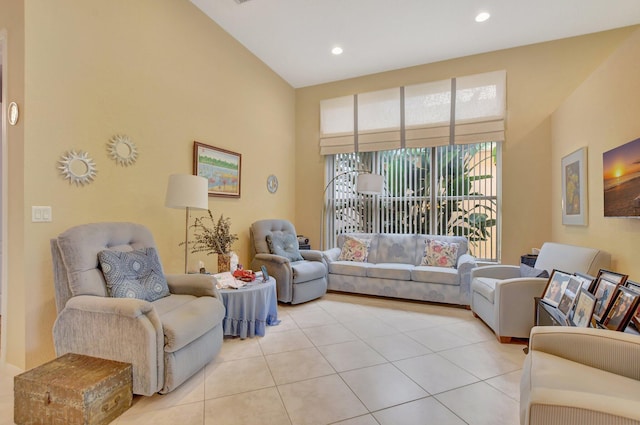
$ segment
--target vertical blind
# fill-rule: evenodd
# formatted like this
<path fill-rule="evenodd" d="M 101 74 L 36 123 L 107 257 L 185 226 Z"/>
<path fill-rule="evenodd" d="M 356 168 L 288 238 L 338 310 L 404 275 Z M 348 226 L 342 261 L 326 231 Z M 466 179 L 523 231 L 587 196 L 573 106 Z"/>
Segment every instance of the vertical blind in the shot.
<path fill-rule="evenodd" d="M 328 174 L 340 177 L 334 180 L 332 190 L 327 191 L 325 229 L 323 246 L 334 247 L 337 235 L 350 232 L 455 235 L 468 237 L 470 250 L 477 258 L 488 261 L 499 261 L 499 195 L 500 143 L 491 142 L 466 145 L 452 145 L 424 148 L 408 148 L 383 151 L 340 154 L 327 156 Z M 359 194 L 356 190 L 357 174 L 349 170 L 371 170 L 384 176 L 385 186 L 383 193 L 377 196 Z"/>
<path fill-rule="evenodd" d="M 476 143 L 504 139 L 504 125 L 506 102 L 506 71 L 502 70 L 444 80 L 324 100 L 320 102 L 321 124 L 320 151 L 322 155 L 356 152 L 370 152 L 404 148 L 416 148 L 456 144 Z"/>

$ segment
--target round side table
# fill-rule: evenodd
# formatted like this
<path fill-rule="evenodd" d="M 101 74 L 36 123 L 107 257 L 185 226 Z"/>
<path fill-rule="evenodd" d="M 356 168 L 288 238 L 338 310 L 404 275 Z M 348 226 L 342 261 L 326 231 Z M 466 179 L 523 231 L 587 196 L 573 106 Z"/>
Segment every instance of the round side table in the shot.
<path fill-rule="evenodd" d="M 273 326 L 280 323 L 277 317 L 277 305 L 276 280 L 271 276 L 268 281 L 263 283 L 259 279 L 249 283 L 239 289 L 220 289 L 219 291 L 222 297 L 222 301 L 226 309 L 226 313 L 223 322 L 224 336 L 238 336 L 243 339 L 249 337 L 265 335 L 266 326 Z"/>

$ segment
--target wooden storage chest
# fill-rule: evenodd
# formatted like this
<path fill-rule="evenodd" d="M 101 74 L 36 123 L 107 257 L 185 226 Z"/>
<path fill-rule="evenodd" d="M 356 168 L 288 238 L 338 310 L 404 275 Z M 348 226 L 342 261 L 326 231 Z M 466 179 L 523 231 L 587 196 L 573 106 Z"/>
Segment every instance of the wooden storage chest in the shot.
<path fill-rule="evenodd" d="M 132 368 L 130 364 L 70 353 L 16 376 L 14 380 L 14 420 L 17 425 L 97 425 L 108 424 L 131 406 L 132 398 Z"/>

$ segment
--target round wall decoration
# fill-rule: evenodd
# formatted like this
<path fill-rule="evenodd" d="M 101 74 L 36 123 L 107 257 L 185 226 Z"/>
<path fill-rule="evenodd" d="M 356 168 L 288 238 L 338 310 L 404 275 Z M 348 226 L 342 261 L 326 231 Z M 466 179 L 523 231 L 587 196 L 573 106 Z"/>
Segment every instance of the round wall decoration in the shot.
<path fill-rule="evenodd" d="M 274 175 L 269 175 L 267 181 L 267 188 L 270 193 L 276 193 L 276 192 L 278 188 L 278 180 L 276 176 Z"/>
<path fill-rule="evenodd" d="M 88 155 L 88 153 L 80 151 L 78 152 L 71 150 L 63 155 L 61 160 L 59 160 L 60 165 L 58 168 L 62 176 L 78 186 L 88 184 L 92 182 L 97 172 L 94 161 Z"/>
<path fill-rule="evenodd" d="M 115 135 L 110 140 L 107 147 L 109 154 L 113 160 L 115 160 L 117 164 L 124 166 L 132 165 L 137 159 L 138 154 L 136 146 L 127 135 Z"/>

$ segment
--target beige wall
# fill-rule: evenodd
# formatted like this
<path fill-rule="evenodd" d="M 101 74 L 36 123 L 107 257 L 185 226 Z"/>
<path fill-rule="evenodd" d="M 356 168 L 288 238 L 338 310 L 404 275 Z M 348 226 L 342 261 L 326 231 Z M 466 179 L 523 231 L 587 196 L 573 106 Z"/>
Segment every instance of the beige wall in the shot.
<path fill-rule="evenodd" d="M 552 127 L 553 141 L 551 162 L 553 166 L 551 191 L 552 207 L 552 238 L 574 244 L 599 247 L 612 253 L 613 269 L 629 275 L 634 280 L 640 279 L 640 268 L 638 242 L 640 235 L 640 220 L 624 218 L 603 218 L 603 174 L 602 153 L 640 137 L 640 80 L 638 76 L 638 61 L 640 57 L 640 30 L 637 30 L 572 94 L 562 104 L 552 116 Z M 561 223 L 561 158 L 584 146 L 587 146 L 588 192 L 588 226 L 566 226 Z"/>
<path fill-rule="evenodd" d="M 6 122 L 6 112 L 2 111 L 6 132 L 5 144 L 3 154 L 7 154 L 8 158 L 3 158 L 3 164 L 8 164 L 8 171 L 2 175 L 9 176 L 3 187 L 7 190 L 5 200 L 9 200 L 6 205 L 7 234 L 3 235 L 7 249 L 3 258 L 3 265 L 7 266 L 3 272 L 6 279 L 2 293 L 3 301 L 2 322 L 2 358 L 13 364 L 20 365 L 25 361 L 19 353 L 24 353 L 27 337 L 25 333 L 26 321 L 25 310 L 27 289 L 24 284 L 25 268 L 24 216 L 23 212 L 24 192 L 24 134 L 25 124 L 28 114 L 25 110 L 24 41 L 24 2 L 20 0 L 0 0 L 0 28 L 6 41 L 6 74 L 2 75 L 7 87 L 3 109 L 10 102 L 15 102 L 20 106 L 21 116 L 16 126 L 9 126 Z M 9 345 L 14 349 L 6 349 L 4 344 Z"/>
<path fill-rule="evenodd" d="M 248 227 L 255 219 L 275 217 L 294 220 L 299 232 L 310 236 L 315 247 L 318 243 L 324 160 L 318 155 L 318 101 L 324 98 L 505 68 L 508 73 L 508 126 L 503 161 L 504 262 L 515 262 L 521 253 L 551 237 L 552 203 L 547 189 L 552 185 L 551 113 L 632 31 L 628 29 L 497 52 L 296 90 L 288 85 L 187 1 L 161 0 L 114 0 L 110 2 L 61 0 L 0 0 L 0 30 L 6 29 L 9 47 L 8 100 L 18 101 L 23 111 L 18 125 L 9 129 L 9 276 L 7 290 L 8 308 L 5 317 L 7 345 L 1 348 L 8 362 L 27 369 L 53 357 L 51 334 L 55 311 L 48 240 L 67 228 L 80 223 L 107 220 L 126 220 L 148 224 L 156 238 L 167 272 L 181 271 L 184 212 L 163 207 L 167 175 L 192 172 L 192 142 L 196 140 L 243 154 L 242 199 L 210 198 L 210 208 L 229 217 L 241 239 L 235 247 L 244 263 L 248 261 Z M 98 165 L 97 181 L 85 187 L 73 187 L 60 177 L 56 168 L 59 157 L 69 149 L 87 150 Z M 141 157 L 132 167 L 117 166 L 107 155 L 106 142 L 115 134 L 128 134 L 137 145 Z M 52 205 L 53 223 L 30 223 L 31 205 Z M 281 185 L 275 196 L 266 192 L 267 175 L 276 173 Z M 208 268 L 214 269 L 214 257 L 205 258 Z"/>
<path fill-rule="evenodd" d="M 551 238 L 552 205 L 548 190 L 551 186 L 551 114 L 582 82 L 634 29 L 626 28 L 607 32 L 478 55 L 305 88 L 296 90 L 296 131 L 297 147 L 296 226 L 298 231 L 311 237 L 313 247 L 318 247 L 321 216 L 324 163 L 318 148 L 319 124 L 319 101 L 323 99 L 363 92 L 501 69 L 507 70 L 507 106 L 508 110 L 506 140 L 503 147 L 502 230 L 502 262 L 516 264 L 521 254 L 528 252 Z"/>
<path fill-rule="evenodd" d="M 249 259 L 248 226 L 255 220 L 272 216 L 294 220 L 295 98 L 293 89 L 188 1 L 162 0 L 111 1 L 33 0 L 25 4 L 25 89 L 23 105 L 24 162 L 17 153 L 11 159 L 24 173 L 24 198 L 11 199 L 12 206 L 20 210 L 19 217 L 11 217 L 11 226 L 24 234 L 24 250 L 11 250 L 10 261 L 18 267 L 17 278 L 9 280 L 9 303 L 16 308 L 8 313 L 8 325 L 12 334 L 7 346 L 9 363 L 29 368 L 53 357 L 51 329 L 56 314 L 48 240 L 73 225 L 99 221 L 132 221 L 146 224 L 154 234 L 166 272 L 180 272 L 183 267 L 183 248 L 177 245 L 184 239 L 185 211 L 163 207 L 168 174 L 191 173 L 193 140 L 242 153 L 242 195 L 240 199 L 209 198 L 212 212 L 231 217 L 233 230 L 241 239 L 234 247 L 245 264 Z M 71 149 L 88 151 L 99 169 L 94 183 L 83 187 L 72 186 L 60 176 L 56 167 L 61 155 Z M 119 166 L 107 156 L 107 141 L 116 134 L 127 134 L 138 147 L 139 159 L 132 167 Z M 53 210 L 53 223 L 30 223 L 31 205 L 51 205 Z M 274 196 L 266 190 L 267 175 L 276 173 L 281 186 Z M 202 258 L 210 270 L 216 270 L 215 256 L 191 255 L 192 264 Z"/>

